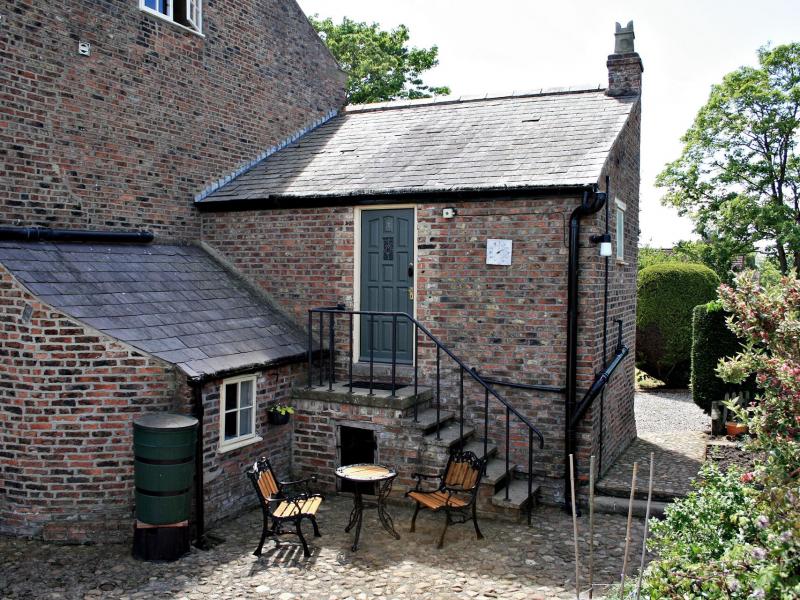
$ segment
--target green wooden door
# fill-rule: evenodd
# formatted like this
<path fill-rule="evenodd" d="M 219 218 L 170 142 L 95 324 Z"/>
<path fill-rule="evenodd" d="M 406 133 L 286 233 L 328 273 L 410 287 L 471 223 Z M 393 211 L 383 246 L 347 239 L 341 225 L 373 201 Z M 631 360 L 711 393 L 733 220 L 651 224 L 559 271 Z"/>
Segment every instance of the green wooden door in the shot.
<path fill-rule="evenodd" d="M 413 316 L 414 215 L 413 209 L 398 209 L 394 210 L 366 210 L 362 212 L 361 227 L 361 282 L 360 286 L 361 310 L 389 312 L 403 312 Z M 374 317 L 370 326 L 370 317 L 362 315 L 360 330 L 360 360 L 369 360 L 372 346 L 375 361 L 390 362 L 392 357 L 392 317 Z M 397 318 L 396 355 L 398 362 L 411 363 L 413 356 L 413 328 L 407 319 Z M 370 344 L 370 329 L 372 329 L 372 343 Z"/>

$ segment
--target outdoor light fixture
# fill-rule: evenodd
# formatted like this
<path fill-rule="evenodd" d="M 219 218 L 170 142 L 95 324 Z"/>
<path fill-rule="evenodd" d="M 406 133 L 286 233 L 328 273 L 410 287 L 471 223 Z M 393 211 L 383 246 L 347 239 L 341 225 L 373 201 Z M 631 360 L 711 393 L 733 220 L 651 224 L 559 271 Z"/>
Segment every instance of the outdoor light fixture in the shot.
<path fill-rule="evenodd" d="M 611 235 L 609 233 L 605 233 L 600 235 L 594 235 L 590 238 L 593 243 L 600 243 L 600 256 L 605 257 L 610 257 L 612 253 Z"/>

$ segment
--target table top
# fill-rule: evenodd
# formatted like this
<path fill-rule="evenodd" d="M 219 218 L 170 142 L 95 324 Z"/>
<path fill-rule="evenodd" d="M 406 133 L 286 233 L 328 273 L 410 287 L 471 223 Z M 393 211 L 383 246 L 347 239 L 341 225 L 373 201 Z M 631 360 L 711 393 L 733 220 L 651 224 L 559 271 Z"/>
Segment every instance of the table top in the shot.
<path fill-rule="evenodd" d="M 375 481 L 382 481 L 396 476 L 397 474 L 395 470 L 382 465 L 367 463 L 359 463 L 350 465 L 342 466 L 336 469 L 335 473 L 337 477 L 353 481 L 362 481 L 366 482 Z"/>

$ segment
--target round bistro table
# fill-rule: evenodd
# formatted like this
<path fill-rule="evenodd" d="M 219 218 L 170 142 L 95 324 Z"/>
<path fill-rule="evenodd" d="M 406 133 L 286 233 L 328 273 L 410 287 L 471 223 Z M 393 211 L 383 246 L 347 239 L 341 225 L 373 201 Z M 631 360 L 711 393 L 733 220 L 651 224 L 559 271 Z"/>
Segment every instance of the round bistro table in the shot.
<path fill-rule="evenodd" d="M 376 508 L 381 522 L 384 528 L 388 532 L 396 539 L 400 539 L 400 536 L 393 527 L 393 521 L 386 509 L 386 501 L 397 473 L 394 469 L 381 465 L 366 463 L 361 463 L 338 467 L 335 472 L 338 478 L 356 483 L 376 483 L 378 488 L 377 500 L 373 502 L 364 502 L 360 485 L 355 485 L 354 504 L 345 532 L 348 532 L 355 527 L 355 540 L 352 547 L 353 552 L 357 551 L 363 518 L 363 509 L 368 508 Z"/>

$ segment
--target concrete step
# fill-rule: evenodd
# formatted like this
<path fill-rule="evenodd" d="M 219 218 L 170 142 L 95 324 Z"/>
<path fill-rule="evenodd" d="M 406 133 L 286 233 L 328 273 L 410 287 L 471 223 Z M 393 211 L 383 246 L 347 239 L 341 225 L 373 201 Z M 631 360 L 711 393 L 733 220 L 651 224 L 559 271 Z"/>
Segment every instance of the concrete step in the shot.
<path fill-rule="evenodd" d="M 594 499 L 594 510 L 599 513 L 627 515 L 629 499 L 614 496 L 596 495 Z M 650 516 L 659 518 L 663 517 L 665 507 L 670 503 L 652 500 L 650 510 Z M 634 499 L 632 512 L 635 517 L 644 518 L 646 513 L 646 500 Z M 585 514 L 588 514 L 588 505 L 587 503 Z"/>
<path fill-rule="evenodd" d="M 437 439 L 437 435 L 435 429 L 424 435 L 424 442 L 430 446 L 436 446 L 450 449 L 462 439 L 459 424 L 454 421 L 450 421 L 440 430 L 439 435 L 440 439 Z M 465 424 L 463 431 L 463 439 L 466 440 L 472 436 L 475 431 L 474 427 L 469 426 Z"/>
<path fill-rule="evenodd" d="M 630 495 L 630 485 L 629 483 L 624 486 L 611 482 L 600 480 L 596 486 L 596 494 L 611 497 L 622 499 L 627 503 Z M 678 498 L 682 497 L 682 495 L 673 493 L 665 490 L 660 490 L 654 487 L 652 494 L 652 499 L 661 502 L 669 502 Z M 635 498 L 641 500 L 647 500 L 647 488 L 636 487 Z"/>
<path fill-rule="evenodd" d="M 480 458 L 483 456 L 484 448 L 483 439 L 477 438 L 473 438 L 464 444 L 464 450 L 471 451 Z M 491 458 L 497 453 L 497 446 L 489 441 L 487 448 L 487 456 Z"/>
<path fill-rule="evenodd" d="M 499 490 L 492 498 L 492 505 L 500 507 L 521 510 L 526 506 L 527 502 L 531 501 L 535 502 L 535 497 L 539 489 L 538 483 L 533 483 L 530 497 L 528 494 L 528 481 L 521 479 L 512 479 L 508 487 L 509 493 L 509 499 L 505 500 L 506 486 Z"/>
<path fill-rule="evenodd" d="M 404 420 L 404 425 L 416 428 L 420 430 L 424 433 L 428 433 L 436 427 L 437 421 L 436 408 L 426 408 L 419 410 L 417 422 L 413 421 L 413 412 L 410 418 Z M 453 419 L 454 413 L 450 411 L 441 410 L 439 417 L 438 422 L 445 425 Z"/>
<path fill-rule="evenodd" d="M 506 468 L 505 459 L 494 457 L 487 462 L 487 469 L 481 481 L 482 485 L 490 486 L 494 488 L 500 483 L 506 479 L 512 477 L 516 466 L 513 462 L 509 464 L 509 468 L 507 471 Z"/>

